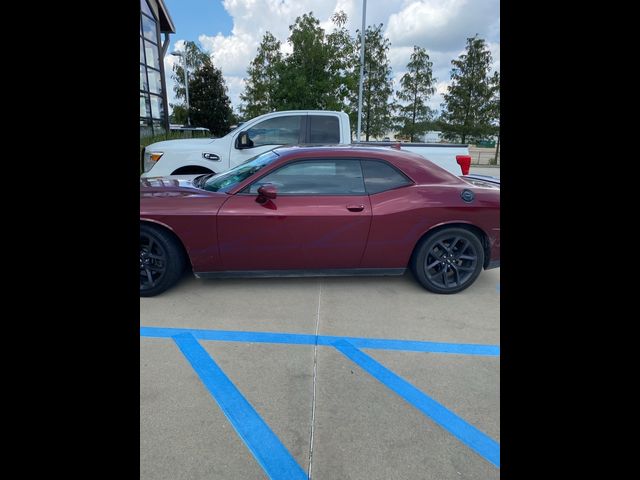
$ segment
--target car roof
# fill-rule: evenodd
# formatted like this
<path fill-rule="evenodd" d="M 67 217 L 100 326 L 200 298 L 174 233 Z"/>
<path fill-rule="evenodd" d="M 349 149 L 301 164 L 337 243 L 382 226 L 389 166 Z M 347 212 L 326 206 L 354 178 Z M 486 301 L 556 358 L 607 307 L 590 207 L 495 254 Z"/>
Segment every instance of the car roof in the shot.
<path fill-rule="evenodd" d="M 333 145 L 306 145 L 302 146 L 284 146 L 273 149 L 282 158 L 277 163 L 282 163 L 298 157 L 310 158 L 363 158 L 387 161 L 402 171 L 418 184 L 456 184 L 465 183 L 458 177 L 416 153 L 386 146 Z"/>

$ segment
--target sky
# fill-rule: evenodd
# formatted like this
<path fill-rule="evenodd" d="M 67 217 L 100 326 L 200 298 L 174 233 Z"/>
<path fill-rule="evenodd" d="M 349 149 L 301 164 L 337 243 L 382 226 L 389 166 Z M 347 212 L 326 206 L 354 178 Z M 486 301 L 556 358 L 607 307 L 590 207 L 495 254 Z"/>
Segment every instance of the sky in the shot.
<path fill-rule="evenodd" d="M 194 41 L 205 51 L 212 55 L 213 64 L 222 71 L 233 109 L 237 111 L 240 104 L 239 94 L 244 90 L 246 70 L 257 51 L 258 46 L 265 32 L 269 31 L 281 42 L 283 53 L 290 53 L 291 48 L 287 41 L 290 25 L 294 23 L 296 17 L 311 11 L 328 34 L 334 29 L 329 17 L 340 9 L 348 14 L 347 27 L 352 35 L 362 26 L 363 0 L 164 0 L 177 32 L 170 36 L 171 45 L 168 52 L 181 49 L 184 41 Z M 430 108 L 440 111 L 446 89 L 450 82 L 451 61 L 464 52 L 467 38 L 477 34 L 487 42 L 493 58 L 493 70 L 500 70 L 500 23 L 499 0 L 368 0 L 366 7 L 366 25 L 383 24 L 383 32 L 392 44 L 388 54 L 396 89 L 405 70 L 414 45 L 425 48 L 433 64 L 433 73 L 436 80 L 436 93 L 429 101 Z M 169 103 L 176 102 L 173 90 L 172 67 L 180 58 L 168 54 L 164 59 Z"/>

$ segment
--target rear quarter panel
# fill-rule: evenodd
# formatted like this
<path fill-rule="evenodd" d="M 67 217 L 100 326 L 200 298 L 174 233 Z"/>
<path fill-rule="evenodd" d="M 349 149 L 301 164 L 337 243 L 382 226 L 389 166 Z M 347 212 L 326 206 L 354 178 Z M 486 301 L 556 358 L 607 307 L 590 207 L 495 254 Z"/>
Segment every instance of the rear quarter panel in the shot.
<path fill-rule="evenodd" d="M 401 149 L 415 153 L 429 160 L 455 175 L 462 175 L 462 170 L 456 159 L 456 155 L 469 155 L 468 147 L 456 146 L 448 146 L 430 145 L 424 144 L 426 145 L 412 145 L 408 146 L 402 145 Z"/>
<path fill-rule="evenodd" d="M 492 252 L 492 261 L 499 257 L 499 194 L 492 190 L 469 188 L 476 194 L 473 203 L 465 203 L 460 196 L 462 189 L 459 185 L 413 186 L 383 192 L 370 196 L 373 216 L 367 245 L 361 264 L 361 268 L 403 268 L 407 266 L 414 248 L 421 238 L 435 227 L 448 224 L 467 224 L 477 226 L 489 236 Z M 494 246 L 496 228 L 498 244 Z"/>

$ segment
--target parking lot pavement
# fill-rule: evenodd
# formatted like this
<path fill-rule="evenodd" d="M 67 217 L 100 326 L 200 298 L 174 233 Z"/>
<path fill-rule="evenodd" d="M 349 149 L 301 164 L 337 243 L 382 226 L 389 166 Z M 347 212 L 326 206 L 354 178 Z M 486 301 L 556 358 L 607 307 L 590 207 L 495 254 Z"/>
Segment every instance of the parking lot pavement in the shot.
<path fill-rule="evenodd" d="M 186 275 L 178 286 L 155 298 L 140 298 L 141 348 L 141 451 L 141 479 L 222 478 L 227 479 L 306 478 L 311 464 L 311 479 L 453 479 L 466 478 L 489 479 L 499 477 L 499 269 L 484 271 L 472 287 L 455 295 L 436 295 L 422 289 L 409 273 L 401 277 L 359 278 L 198 280 Z"/>

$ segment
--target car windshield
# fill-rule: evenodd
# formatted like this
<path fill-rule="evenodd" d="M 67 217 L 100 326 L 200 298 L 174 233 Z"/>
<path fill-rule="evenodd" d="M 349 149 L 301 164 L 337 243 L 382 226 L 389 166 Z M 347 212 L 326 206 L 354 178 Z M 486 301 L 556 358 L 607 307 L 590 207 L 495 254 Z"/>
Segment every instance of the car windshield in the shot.
<path fill-rule="evenodd" d="M 249 159 L 243 163 L 226 172 L 210 177 L 201 188 L 209 191 L 218 192 L 225 192 L 231 189 L 235 186 L 263 168 L 279 157 L 275 151 L 271 150 Z"/>

